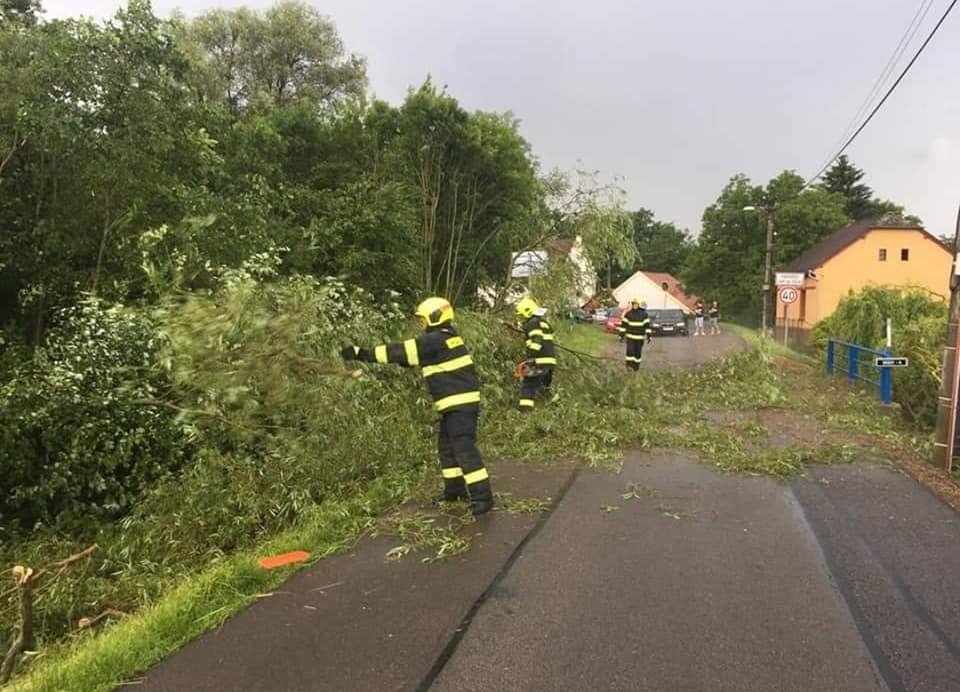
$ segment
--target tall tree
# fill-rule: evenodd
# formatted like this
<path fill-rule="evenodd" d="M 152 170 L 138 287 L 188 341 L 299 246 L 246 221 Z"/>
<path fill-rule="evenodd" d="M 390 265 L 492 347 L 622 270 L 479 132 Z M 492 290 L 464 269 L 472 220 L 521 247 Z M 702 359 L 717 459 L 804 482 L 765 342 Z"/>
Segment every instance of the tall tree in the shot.
<path fill-rule="evenodd" d="M 726 314 L 744 313 L 759 305 L 760 291 L 759 278 L 763 268 L 764 231 L 756 212 L 745 212 L 744 207 L 756 204 L 763 194 L 763 188 L 755 185 L 744 175 L 737 175 L 730 179 L 715 202 L 705 209 L 702 218 L 702 229 L 695 246 L 689 256 L 681 277 L 688 288 L 706 298 L 720 300 Z"/>
<path fill-rule="evenodd" d="M 180 19 L 183 42 L 189 48 L 199 68 L 195 87 L 199 96 L 209 101 L 222 101 L 237 113 L 250 107 L 281 106 L 304 100 L 318 111 L 329 112 L 345 102 L 363 97 L 366 86 L 366 64 L 362 57 L 347 53 L 332 21 L 308 4 L 294 0 L 283 0 L 262 13 L 256 13 L 244 7 L 233 10 L 216 9 L 188 21 Z"/>
<path fill-rule="evenodd" d="M 0 182 L 1 222 L 7 230 L 0 242 L 0 257 L 15 256 L 20 307 L 34 312 L 35 339 L 42 335 L 44 314 L 50 306 L 68 302 L 81 290 L 117 296 L 128 296 L 139 275 L 140 258 L 135 238 L 145 228 L 182 213 L 184 192 L 205 168 L 204 159 L 211 145 L 191 113 L 181 82 L 186 65 L 165 27 L 151 12 L 147 3 L 137 0 L 102 27 L 84 19 L 40 24 L 22 33 L 32 59 L 27 72 L 31 81 L 14 94 L 15 118 L 2 118 L 0 140 L 15 145 Z"/>
<path fill-rule="evenodd" d="M 708 298 L 720 300 L 728 314 L 754 315 L 759 312 L 765 263 L 766 231 L 766 216 L 759 208 L 760 200 L 768 197 L 775 202 L 773 261 L 774 268 L 787 263 L 824 237 L 847 223 L 842 196 L 819 189 L 804 189 L 804 180 L 793 171 L 785 171 L 763 187 L 753 186 L 745 176 L 735 176 L 724 189 L 716 202 L 705 210 L 703 217 L 703 229 L 690 255 L 682 276 L 690 289 Z M 744 211 L 751 206 L 758 208 L 753 211 Z"/>
<path fill-rule="evenodd" d="M 397 179 L 415 187 L 419 205 L 420 289 L 427 293 L 438 292 L 453 296 L 472 294 L 480 275 L 509 265 L 507 235 L 519 230 L 513 222 L 527 213 L 538 198 L 535 164 L 526 141 L 519 135 L 517 120 L 508 114 L 469 113 L 451 96 L 428 80 L 419 88 L 411 91 L 399 109 L 395 124 L 397 135 L 391 138 L 384 164 Z"/>
<path fill-rule="evenodd" d="M 638 270 L 662 272 L 678 275 L 684 266 L 693 246 L 692 238 L 688 232 L 679 228 L 671 222 L 657 221 L 653 212 L 644 208 L 637 211 L 630 214 L 634 242 L 638 255 L 634 263 L 627 265 L 617 265 L 614 270 L 613 284 L 618 284 Z"/>
<path fill-rule="evenodd" d="M 0 0 L 0 26 L 9 25 L 11 24 L 25 26 L 31 26 L 35 24 L 37 19 L 37 12 L 41 9 L 38 0 Z"/>
<path fill-rule="evenodd" d="M 767 184 L 766 194 L 776 202 L 775 217 L 775 235 L 773 247 L 773 268 L 785 265 L 825 237 L 849 223 L 845 211 L 844 198 L 840 195 L 816 188 L 804 188 L 804 179 L 792 171 L 785 171 Z"/>
<path fill-rule="evenodd" d="M 906 214 L 903 206 L 890 201 L 877 198 L 869 186 L 861 182 L 865 175 L 863 171 L 851 163 L 846 155 L 841 155 L 829 170 L 824 174 L 822 182 L 817 186 L 821 189 L 839 195 L 844 199 L 844 209 L 848 217 L 854 221 L 892 216 L 907 222 L 922 225 L 922 221 L 914 215 Z"/>
<path fill-rule="evenodd" d="M 824 175 L 820 187 L 826 191 L 841 195 L 844 199 L 844 206 L 847 216 L 855 220 L 866 218 L 872 211 L 871 201 L 873 197 L 873 190 L 868 186 L 861 182 L 865 175 L 863 171 L 851 163 L 846 155 L 841 155 Z"/>

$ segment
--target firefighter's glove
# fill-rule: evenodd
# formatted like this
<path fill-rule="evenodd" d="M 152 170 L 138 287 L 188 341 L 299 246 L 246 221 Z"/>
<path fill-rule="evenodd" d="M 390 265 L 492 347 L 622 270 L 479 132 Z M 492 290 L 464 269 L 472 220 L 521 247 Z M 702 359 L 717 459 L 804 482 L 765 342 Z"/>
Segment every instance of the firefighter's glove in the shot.
<path fill-rule="evenodd" d="M 355 346 L 346 346 L 341 349 L 341 355 L 344 361 L 351 361 L 358 360 L 359 349 Z"/>

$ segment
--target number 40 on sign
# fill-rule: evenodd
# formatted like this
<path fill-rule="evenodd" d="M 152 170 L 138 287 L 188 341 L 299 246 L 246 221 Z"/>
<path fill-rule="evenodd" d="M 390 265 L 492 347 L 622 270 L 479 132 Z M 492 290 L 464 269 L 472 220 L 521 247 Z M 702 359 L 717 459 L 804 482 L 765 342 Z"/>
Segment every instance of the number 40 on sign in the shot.
<path fill-rule="evenodd" d="M 778 294 L 781 303 L 788 305 L 795 303 L 799 298 L 799 291 L 797 288 L 790 286 L 784 286 L 779 289 Z"/>

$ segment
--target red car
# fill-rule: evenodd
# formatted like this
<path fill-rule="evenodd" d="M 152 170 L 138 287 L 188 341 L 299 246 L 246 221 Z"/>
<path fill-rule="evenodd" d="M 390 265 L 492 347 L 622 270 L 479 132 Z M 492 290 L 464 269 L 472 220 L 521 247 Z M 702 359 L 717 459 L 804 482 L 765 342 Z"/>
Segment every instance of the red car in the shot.
<path fill-rule="evenodd" d="M 627 309 L 618 307 L 611 310 L 604 325 L 605 332 L 610 333 L 616 333 L 620 326 L 622 320 L 622 316 Z"/>

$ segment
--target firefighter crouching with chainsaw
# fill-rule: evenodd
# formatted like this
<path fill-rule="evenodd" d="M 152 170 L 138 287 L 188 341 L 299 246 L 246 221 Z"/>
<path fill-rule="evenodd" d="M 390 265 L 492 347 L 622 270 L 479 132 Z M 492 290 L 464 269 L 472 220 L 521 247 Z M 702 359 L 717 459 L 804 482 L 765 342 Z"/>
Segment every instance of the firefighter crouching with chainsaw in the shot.
<path fill-rule="evenodd" d="M 622 316 L 620 325 L 618 329 L 621 341 L 626 341 L 626 368 L 637 371 L 642 360 L 642 354 L 644 343 L 650 340 L 652 333 L 651 321 L 646 309 L 646 303 L 635 297 L 631 302 L 631 309 Z"/>
<path fill-rule="evenodd" d="M 476 445 L 476 438 L 480 399 L 479 381 L 473 360 L 463 340 L 453 327 L 454 309 L 446 299 L 432 296 L 417 306 L 415 313 L 425 332 L 413 339 L 376 346 L 371 349 L 348 346 L 343 348 L 342 356 L 346 361 L 356 360 L 379 363 L 393 363 L 408 367 L 419 366 L 440 417 L 437 446 L 444 486 L 442 501 L 470 500 L 473 515 L 483 514 L 492 509 L 494 502 L 489 478 Z"/>
<path fill-rule="evenodd" d="M 515 307 L 517 318 L 525 335 L 526 357 L 518 373 L 522 377 L 520 396 L 518 407 L 521 412 L 532 412 L 538 395 L 543 394 L 544 399 L 550 399 L 553 371 L 557 363 L 553 330 L 544 315 L 546 311 L 538 306 L 536 302 L 530 298 L 523 298 Z"/>

